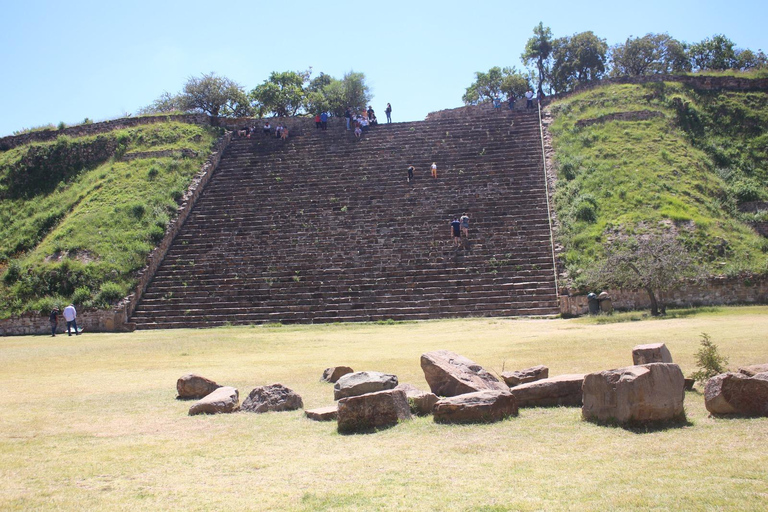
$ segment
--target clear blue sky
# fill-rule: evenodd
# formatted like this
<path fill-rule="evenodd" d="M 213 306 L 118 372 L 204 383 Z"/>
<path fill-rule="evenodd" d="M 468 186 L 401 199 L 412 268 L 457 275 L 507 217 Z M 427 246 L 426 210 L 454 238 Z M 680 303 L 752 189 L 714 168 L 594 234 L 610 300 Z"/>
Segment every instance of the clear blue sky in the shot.
<path fill-rule="evenodd" d="M 379 112 L 391 101 L 394 121 L 423 119 L 428 112 L 461 105 L 461 96 L 476 72 L 496 65 L 521 67 L 519 55 L 539 20 L 551 28 L 555 37 L 591 30 L 612 45 L 637 35 L 665 32 L 683 41 L 694 42 L 721 32 L 742 48 L 768 50 L 768 4 L 765 0 L 608 2 L 603 0 L 538 2 L 449 0 L 339 1 L 330 0 L 168 1 L 1 0 L 0 21 L 0 137 L 21 129 L 51 123 L 78 123 L 87 117 L 97 121 L 117 117 L 151 103 L 164 91 L 178 92 L 188 77 L 210 71 L 231 78 L 249 90 L 266 79 L 271 71 L 314 69 L 338 77 L 350 70 L 365 72 L 374 95 L 373 106 Z"/>

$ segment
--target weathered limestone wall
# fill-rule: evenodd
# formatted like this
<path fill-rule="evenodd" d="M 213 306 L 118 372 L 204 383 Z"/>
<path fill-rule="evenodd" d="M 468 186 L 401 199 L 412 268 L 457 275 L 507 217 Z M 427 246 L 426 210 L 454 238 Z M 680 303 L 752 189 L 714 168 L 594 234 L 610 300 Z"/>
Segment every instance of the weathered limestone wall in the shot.
<path fill-rule="evenodd" d="M 768 303 L 768 278 L 755 281 L 731 278 L 716 278 L 700 285 L 692 285 L 664 294 L 664 303 L 669 306 L 682 307 L 739 304 L 760 304 Z M 607 290 L 614 308 L 631 310 L 635 309 L 641 310 L 650 308 L 650 302 L 646 291 L 612 290 Z M 561 314 L 570 315 L 582 315 L 588 313 L 588 304 L 586 295 L 562 295 L 560 299 Z"/>

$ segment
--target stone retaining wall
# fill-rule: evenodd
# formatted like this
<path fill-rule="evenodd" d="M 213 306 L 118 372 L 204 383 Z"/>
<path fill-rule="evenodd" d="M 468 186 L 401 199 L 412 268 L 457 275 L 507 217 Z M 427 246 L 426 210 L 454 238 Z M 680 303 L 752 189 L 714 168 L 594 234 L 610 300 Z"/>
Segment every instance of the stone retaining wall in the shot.
<path fill-rule="evenodd" d="M 111 332 L 125 330 L 124 323 L 125 314 L 124 307 L 111 310 L 78 311 L 77 326 L 91 332 Z M 50 335 L 51 330 L 48 318 L 49 312 L 43 314 L 27 313 L 0 321 L 0 336 L 17 335 Z M 66 323 L 61 315 L 58 325 L 58 333 L 64 332 L 66 328 Z"/>
<path fill-rule="evenodd" d="M 768 303 L 768 279 L 764 278 L 757 280 L 730 278 L 716 278 L 700 285 L 692 285 L 664 294 L 664 302 L 667 306 L 682 307 L 740 304 L 763 304 Z M 607 290 L 614 308 L 624 310 L 639 310 L 650 309 L 650 301 L 645 291 L 616 290 Z M 561 295 L 560 300 L 561 313 L 565 315 L 582 315 L 588 313 L 588 303 L 586 295 Z"/>

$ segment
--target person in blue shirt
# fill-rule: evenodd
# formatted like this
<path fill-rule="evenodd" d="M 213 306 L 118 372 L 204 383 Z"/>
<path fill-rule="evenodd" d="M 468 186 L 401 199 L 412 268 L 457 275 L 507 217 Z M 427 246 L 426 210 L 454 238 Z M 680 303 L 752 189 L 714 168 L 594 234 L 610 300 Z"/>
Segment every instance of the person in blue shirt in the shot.
<path fill-rule="evenodd" d="M 322 130 L 326 130 L 327 129 L 328 115 L 327 113 L 323 112 L 320 116 L 320 118 Z"/>
<path fill-rule="evenodd" d="M 452 231 L 452 235 L 454 240 L 455 247 L 459 247 L 461 239 L 461 233 L 460 228 L 461 224 L 458 217 L 454 217 L 454 220 L 450 223 Z"/>

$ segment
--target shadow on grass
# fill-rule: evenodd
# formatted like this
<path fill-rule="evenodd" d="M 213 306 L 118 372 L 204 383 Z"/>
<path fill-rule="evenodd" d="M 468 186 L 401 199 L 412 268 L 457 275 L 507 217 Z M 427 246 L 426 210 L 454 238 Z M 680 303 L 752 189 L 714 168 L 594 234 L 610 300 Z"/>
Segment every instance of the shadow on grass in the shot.
<path fill-rule="evenodd" d="M 722 307 L 703 307 L 676 309 L 668 310 L 665 315 L 657 316 L 651 316 L 649 312 L 645 311 L 620 312 L 609 314 L 600 314 L 595 316 L 582 318 L 584 323 L 600 325 L 651 320 L 656 320 L 654 321 L 677 319 L 690 317 L 706 313 L 715 313 L 721 311 Z"/>
<path fill-rule="evenodd" d="M 641 422 L 639 421 L 631 421 L 627 423 L 620 423 L 614 420 L 602 421 L 595 419 L 585 419 L 584 421 L 603 427 L 612 428 L 619 428 L 635 434 L 646 434 L 666 431 L 681 428 L 691 427 L 695 424 L 688 420 L 685 414 L 683 414 L 670 420 Z"/>

